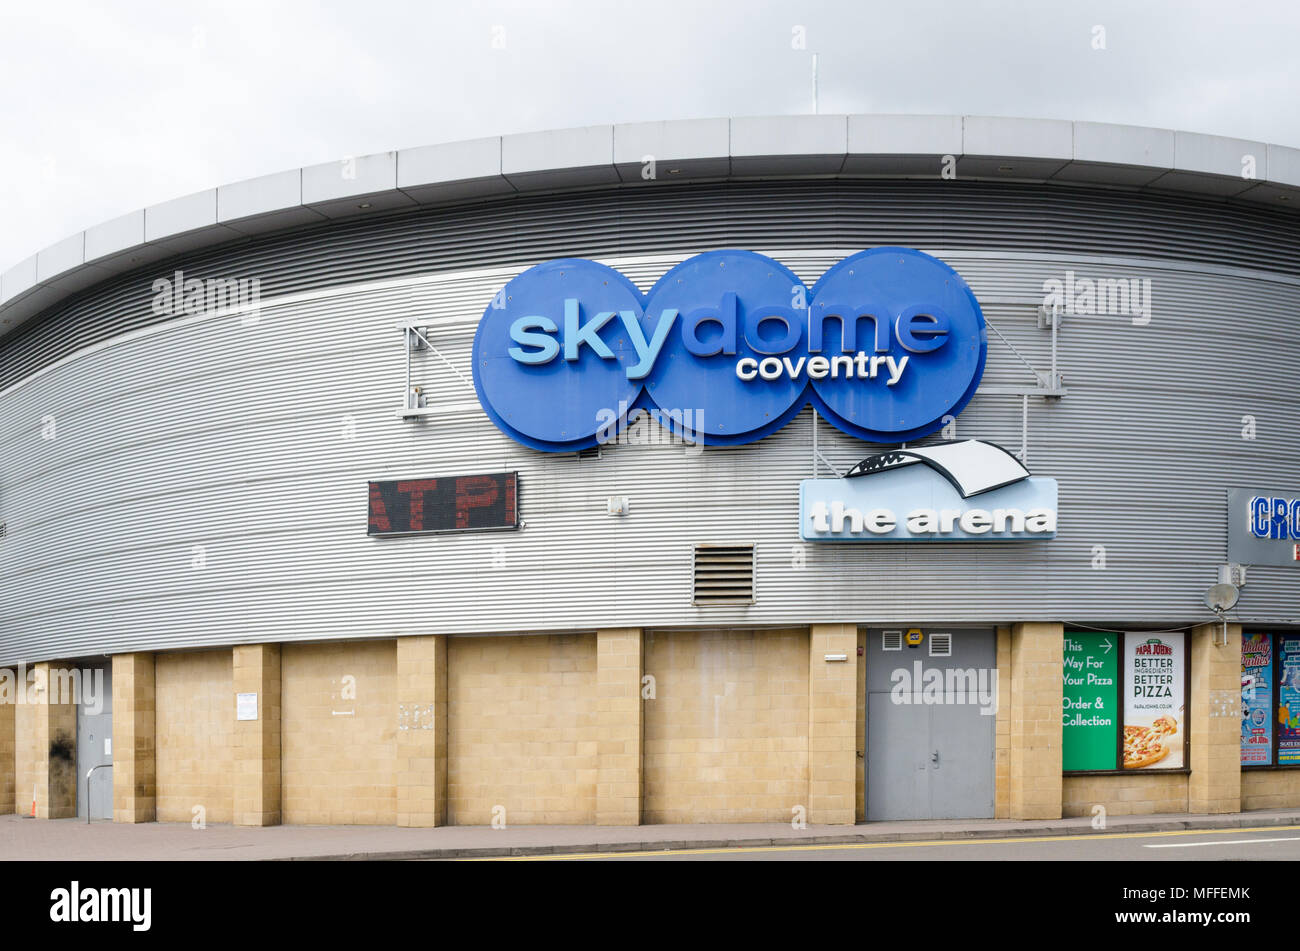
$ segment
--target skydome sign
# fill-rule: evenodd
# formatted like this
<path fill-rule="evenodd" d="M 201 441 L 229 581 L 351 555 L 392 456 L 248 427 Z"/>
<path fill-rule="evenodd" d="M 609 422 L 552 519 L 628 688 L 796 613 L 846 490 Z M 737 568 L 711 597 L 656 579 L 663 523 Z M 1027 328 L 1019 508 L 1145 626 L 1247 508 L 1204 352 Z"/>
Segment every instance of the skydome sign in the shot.
<path fill-rule="evenodd" d="M 756 441 L 780 429 L 810 403 L 841 431 L 861 439 L 891 443 L 917 439 L 940 428 L 946 415 L 957 415 L 969 401 L 981 380 L 987 349 L 985 322 L 977 300 L 963 279 L 944 262 L 911 248 L 882 247 L 859 252 L 832 266 L 810 289 L 783 264 L 753 251 L 725 250 L 701 253 L 670 269 L 644 296 L 626 276 L 605 265 L 582 259 L 559 259 L 537 265 L 511 279 L 484 312 L 473 345 L 474 383 L 481 405 L 496 425 L 516 441 L 541 451 L 570 452 L 594 446 L 623 429 L 636 410 L 656 411 L 678 437 L 707 445 L 737 445 Z"/>

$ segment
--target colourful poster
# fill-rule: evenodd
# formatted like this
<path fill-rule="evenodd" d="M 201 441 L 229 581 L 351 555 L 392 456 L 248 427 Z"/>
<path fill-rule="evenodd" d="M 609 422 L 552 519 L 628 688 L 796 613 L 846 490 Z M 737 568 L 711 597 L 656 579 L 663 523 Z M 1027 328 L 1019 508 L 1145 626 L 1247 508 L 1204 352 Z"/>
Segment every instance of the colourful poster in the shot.
<path fill-rule="evenodd" d="M 1125 697 L 1123 758 L 1122 769 L 1171 769 L 1184 767 L 1183 749 L 1186 732 L 1184 637 L 1182 633 L 1151 635 L 1138 632 L 1125 635 L 1125 660 L 1123 686 Z"/>
<path fill-rule="evenodd" d="M 1120 637 L 1113 634 L 1066 632 L 1064 642 L 1063 702 L 1063 771 L 1116 769 L 1118 730 L 1118 695 L 1117 678 Z"/>
<path fill-rule="evenodd" d="M 1278 709 L 1278 765 L 1300 763 L 1300 636 L 1290 635 L 1275 635 L 1277 655 L 1277 662 L 1280 666 Z"/>
<path fill-rule="evenodd" d="M 1272 765 L 1273 720 L 1272 685 L 1273 675 L 1271 635 L 1258 633 L 1250 634 L 1242 633 L 1241 708 L 1241 764 L 1246 765 Z"/>

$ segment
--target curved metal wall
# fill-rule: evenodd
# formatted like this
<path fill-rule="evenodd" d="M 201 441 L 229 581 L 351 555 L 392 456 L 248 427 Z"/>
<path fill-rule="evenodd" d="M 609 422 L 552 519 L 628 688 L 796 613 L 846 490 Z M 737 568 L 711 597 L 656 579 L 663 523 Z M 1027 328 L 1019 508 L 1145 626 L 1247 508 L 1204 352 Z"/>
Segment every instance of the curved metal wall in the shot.
<path fill-rule="evenodd" d="M 1004 203 L 984 251 L 911 241 L 952 264 L 973 287 L 990 322 L 1040 371 L 1050 363 L 1050 334 L 1036 326 L 1043 281 L 1072 269 L 1081 276 L 1152 279 L 1153 314 L 1149 325 L 1111 316 L 1068 318 L 1059 336 L 1060 366 L 1070 393 L 1058 402 L 1029 401 L 1029 466 L 1060 481 L 1061 531 L 1051 542 L 804 546 L 798 559 L 798 480 L 812 475 L 810 411 L 758 444 L 691 455 L 680 446 L 617 446 L 595 459 L 537 454 L 505 438 L 477 409 L 405 423 L 393 416 L 404 389 L 401 320 L 430 324 L 439 353 L 416 354 L 414 373 L 434 404 L 474 402 L 467 351 L 484 304 L 519 267 L 556 254 L 592 255 L 618 267 L 644 289 L 687 253 L 604 246 L 584 234 L 591 211 L 575 201 L 569 239 L 554 224 L 537 259 L 513 248 L 487 248 L 474 267 L 266 300 L 255 325 L 231 314 L 169 320 L 103 342 L 0 393 L 0 655 L 0 662 L 258 641 L 586 629 L 600 626 L 986 623 L 1046 619 L 1105 624 L 1182 624 L 1207 620 L 1200 598 L 1226 557 L 1226 489 L 1238 485 L 1295 485 L 1300 449 L 1293 437 L 1294 372 L 1300 353 L 1300 281 L 1288 275 L 1177 261 L 1011 251 L 1019 205 Z M 379 538 L 366 536 L 366 480 L 519 470 L 523 527 L 519 532 Z M 958 434 L 1021 447 L 1021 400 L 988 389 L 1032 382 L 1021 360 L 993 333 L 984 384 L 958 421 Z M 751 606 L 695 608 L 691 603 L 691 546 L 720 541 L 757 543 L 757 601 Z M 860 225 L 818 232 L 823 245 L 810 248 L 804 220 L 793 214 L 750 248 L 776 256 L 809 282 L 860 242 Z M 1294 624 L 1300 616 L 1300 570 L 1255 567 L 1237 614 L 1244 619 Z M 841 469 L 871 450 L 821 422 L 817 439 Z M 872 243 L 910 243 L 886 221 L 871 223 Z M 330 279 L 391 276 L 354 262 Z M 631 498 L 626 519 L 604 514 L 612 494 Z M 726 213 L 703 202 L 691 213 L 700 227 Z M 1186 227 L 1184 253 L 1215 240 Z M 1154 228 L 1134 208 L 1127 217 L 1132 233 Z M 1243 415 L 1258 419 L 1257 439 L 1241 439 Z M 1095 546 L 1106 549 L 1106 569 L 1093 569 Z M 669 218 L 657 240 L 699 238 L 671 233 Z M 124 326 L 142 306 L 121 308 Z M 1106 226 L 1082 239 L 1104 242 Z"/>
<path fill-rule="evenodd" d="M 1300 273 L 1300 216 L 1198 197 L 1055 185 L 1020 185 L 1003 183 L 825 179 L 804 181 L 679 185 L 649 184 L 565 194 L 523 196 L 336 222 L 234 243 L 152 264 L 79 294 L 0 339 L 0 390 L 53 360 L 95 342 L 158 320 L 150 309 L 152 281 L 182 267 L 190 278 L 259 278 L 264 295 L 280 295 L 357 282 L 500 265 L 521 269 L 536 261 L 568 256 L 592 258 L 725 247 L 863 248 L 884 245 L 1125 255 L 1239 266 L 1291 274 Z"/>

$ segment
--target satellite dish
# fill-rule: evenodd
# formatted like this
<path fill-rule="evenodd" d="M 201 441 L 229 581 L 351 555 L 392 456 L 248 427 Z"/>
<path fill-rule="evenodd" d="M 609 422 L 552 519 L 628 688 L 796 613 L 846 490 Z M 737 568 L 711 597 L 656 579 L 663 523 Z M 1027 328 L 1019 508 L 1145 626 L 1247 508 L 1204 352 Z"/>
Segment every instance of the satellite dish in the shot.
<path fill-rule="evenodd" d="M 1239 590 L 1236 585 L 1228 583 L 1221 583 L 1210 586 L 1204 598 L 1206 606 L 1217 612 L 1221 612 L 1229 610 L 1237 604 L 1239 597 Z"/>

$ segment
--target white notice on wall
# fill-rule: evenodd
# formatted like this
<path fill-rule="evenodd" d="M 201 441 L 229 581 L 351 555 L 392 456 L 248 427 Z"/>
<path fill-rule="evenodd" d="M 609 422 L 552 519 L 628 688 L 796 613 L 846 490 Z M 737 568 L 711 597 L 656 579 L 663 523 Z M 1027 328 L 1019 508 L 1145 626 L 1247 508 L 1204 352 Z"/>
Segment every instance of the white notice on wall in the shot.
<path fill-rule="evenodd" d="M 257 702 L 258 697 L 257 693 L 237 693 L 237 720 L 242 721 L 249 720 L 254 721 L 258 719 Z"/>

